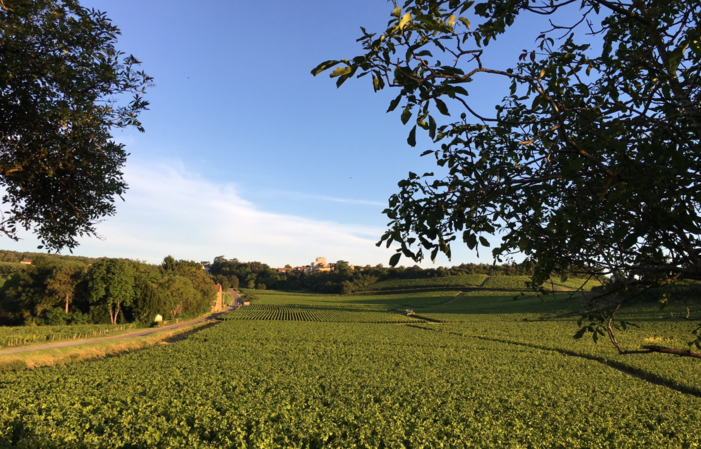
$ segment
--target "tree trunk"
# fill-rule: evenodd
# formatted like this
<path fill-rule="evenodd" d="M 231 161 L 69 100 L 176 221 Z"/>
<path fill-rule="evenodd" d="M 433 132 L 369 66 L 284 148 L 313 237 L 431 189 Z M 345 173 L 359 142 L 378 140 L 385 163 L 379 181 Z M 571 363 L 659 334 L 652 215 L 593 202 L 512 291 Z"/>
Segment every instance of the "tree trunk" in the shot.
<path fill-rule="evenodd" d="M 110 320 L 111 324 L 115 324 L 115 319 L 116 317 L 114 313 L 113 314 L 112 304 L 108 304 L 109 312 L 110 316 Z"/>
<path fill-rule="evenodd" d="M 65 313 L 68 314 L 69 312 L 69 301 L 70 295 L 71 294 L 67 293 L 65 299 Z"/>
<path fill-rule="evenodd" d="M 117 324 L 117 320 L 120 312 L 120 304 L 118 301 L 116 305 L 116 310 L 114 315 L 114 319 L 112 324 Z"/>

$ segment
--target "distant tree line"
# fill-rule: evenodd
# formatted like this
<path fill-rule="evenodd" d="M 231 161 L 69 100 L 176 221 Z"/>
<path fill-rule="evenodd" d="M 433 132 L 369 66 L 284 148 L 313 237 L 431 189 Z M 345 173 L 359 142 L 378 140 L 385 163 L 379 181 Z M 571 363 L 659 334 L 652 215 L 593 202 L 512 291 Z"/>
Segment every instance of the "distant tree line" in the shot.
<path fill-rule="evenodd" d="M 49 258 L 67 261 L 77 261 L 88 264 L 98 259 L 80 256 L 52 254 L 32 252 L 20 252 L 8 250 L 0 250 L 0 262 L 13 263 L 18 263 L 23 260 L 28 259 L 34 260 L 35 259 Z"/>
<path fill-rule="evenodd" d="M 108 258 L 93 259 L 36 254 L 31 265 L 4 262 L 5 268 L 12 265 L 0 289 L 0 325 L 48 325 L 137 322 L 150 323 L 158 313 L 165 319 L 182 318 L 200 315 L 209 311 L 216 296 L 215 283 L 199 263 L 174 259 L 168 255 L 160 266 L 132 260 Z"/>
<path fill-rule="evenodd" d="M 472 274 L 503 275 L 518 275 L 531 276 L 534 267 L 517 264 L 494 265 L 490 264 L 463 264 L 449 268 L 441 267 L 424 269 L 418 266 L 408 267 L 385 267 L 381 265 L 360 267 L 351 268 L 347 261 L 338 261 L 334 266 L 334 271 L 315 273 L 292 272 L 280 273 L 277 269 L 260 262 L 241 262 L 235 258 L 227 260 L 223 255 L 215 258 L 210 268 L 210 272 L 214 279 L 226 287 L 238 287 L 295 291 L 303 290 L 322 293 L 348 294 L 360 290 L 373 283 L 390 279 L 418 279 L 456 276 Z"/>

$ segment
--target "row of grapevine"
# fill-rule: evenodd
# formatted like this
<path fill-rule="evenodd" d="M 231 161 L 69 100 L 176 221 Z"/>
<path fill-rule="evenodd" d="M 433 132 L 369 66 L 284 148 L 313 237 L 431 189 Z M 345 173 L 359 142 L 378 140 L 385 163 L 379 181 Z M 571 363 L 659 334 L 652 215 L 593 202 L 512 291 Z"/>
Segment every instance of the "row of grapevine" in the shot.
<path fill-rule="evenodd" d="M 699 399 L 627 376 L 603 364 L 547 351 L 403 326 L 281 321 L 233 321 L 208 328 L 180 342 L 91 363 L 79 363 L 56 368 L 0 374 L 0 447 L 155 447 L 190 448 L 253 447 L 403 447 L 656 448 L 699 447 L 698 424 L 701 420 Z"/>
<path fill-rule="evenodd" d="M 417 319 L 400 314 L 377 310 L 363 310 L 323 309 L 268 306 L 270 305 L 254 305 L 241 308 L 236 311 L 225 314 L 221 319 L 228 320 L 258 320 L 291 321 L 363 323 L 396 323 L 417 322 Z"/>
<path fill-rule="evenodd" d="M 527 284 L 530 282 L 531 278 L 527 276 L 493 276 L 486 280 L 482 287 L 485 289 L 522 290 L 528 290 Z M 566 281 L 562 282 L 560 278 L 553 278 L 542 286 L 546 289 L 553 289 L 557 291 L 581 289 L 585 291 L 589 291 L 594 287 L 600 285 L 599 281 L 593 280 L 577 279 L 573 278 Z"/>
<path fill-rule="evenodd" d="M 476 287 L 481 285 L 487 276 L 483 274 L 474 274 L 470 275 L 454 276 L 445 277 L 417 279 L 393 279 L 381 281 L 367 286 L 364 290 L 371 291 L 396 290 L 400 290 L 428 288 L 441 288 L 464 287 Z"/>
<path fill-rule="evenodd" d="M 113 325 L 89 325 L 67 326 L 46 326 L 32 327 L 28 326 L 8 327 L 0 327 L 0 347 L 13 347 L 22 346 L 30 344 L 43 343 L 75 339 L 94 338 L 103 336 L 117 332 L 136 328 L 136 324 L 130 323 L 129 324 Z"/>

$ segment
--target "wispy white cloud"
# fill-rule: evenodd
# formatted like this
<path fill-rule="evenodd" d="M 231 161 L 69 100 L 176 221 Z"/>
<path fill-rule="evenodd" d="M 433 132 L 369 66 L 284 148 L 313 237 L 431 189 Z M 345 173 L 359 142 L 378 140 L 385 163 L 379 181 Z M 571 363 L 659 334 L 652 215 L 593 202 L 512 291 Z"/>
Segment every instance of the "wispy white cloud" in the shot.
<path fill-rule="evenodd" d="M 88 256 L 126 257 L 155 262 L 170 254 L 177 258 L 210 260 L 219 255 L 242 260 L 258 260 L 273 265 L 310 263 L 315 257 L 323 256 L 331 260 L 345 259 L 357 264 L 386 264 L 393 251 L 373 245 L 385 229 L 361 225 L 337 223 L 263 211 L 239 195 L 235 186 L 230 184 L 220 185 L 189 171 L 179 162 L 144 163 L 131 160 L 124 174 L 129 186 L 124 203 L 118 200 L 118 214 L 97 225 L 102 239 L 83 239 L 76 253 Z M 37 247 L 30 235 L 18 244 L 26 251 Z M 8 241 L 6 247 L 13 250 L 16 245 Z M 349 202 L 357 200 L 329 199 Z"/>
<path fill-rule="evenodd" d="M 305 200 L 316 200 L 333 202 L 346 204 L 350 204 L 374 206 L 387 207 L 387 202 L 347 198 L 341 198 L 324 195 L 312 194 L 294 191 L 270 189 L 265 191 L 265 194 L 278 197 L 284 197 L 288 199 Z"/>

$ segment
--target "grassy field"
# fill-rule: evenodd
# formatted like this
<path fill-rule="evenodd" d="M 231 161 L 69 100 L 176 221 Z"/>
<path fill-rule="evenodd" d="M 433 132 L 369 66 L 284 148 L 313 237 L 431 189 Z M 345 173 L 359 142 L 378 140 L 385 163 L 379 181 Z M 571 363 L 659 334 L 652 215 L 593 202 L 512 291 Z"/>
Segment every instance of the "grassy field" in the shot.
<path fill-rule="evenodd" d="M 449 291 L 412 292 L 400 293 L 380 293 L 372 295 L 343 296 L 339 295 L 324 295 L 304 293 L 294 293 L 271 291 L 256 291 L 255 293 L 258 298 L 255 302 L 256 305 L 291 306 L 307 306 L 325 308 L 360 309 L 365 310 L 392 310 L 410 307 L 421 307 L 440 304 L 459 294 L 461 290 Z"/>
<path fill-rule="evenodd" d="M 346 296 L 258 292 L 256 304 L 225 315 L 223 323 L 201 331 L 182 341 L 95 362 L 76 363 L 54 368 L 0 374 L 0 447 L 363 447 L 427 447 L 640 448 L 699 447 L 698 424 L 701 414 L 701 399 L 693 394 L 701 389 L 701 361 L 656 354 L 617 356 L 606 342 L 594 344 L 591 339 L 573 340 L 577 318 L 561 316 L 583 310 L 584 304 L 560 292 L 545 298 L 523 296 L 514 301 L 515 292 L 474 290 L 444 305 L 460 291 L 420 292 Z M 641 327 L 619 334 L 627 348 L 649 340 L 672 346 L 685 347 L 689 329 L 685 324 L 663 319 L 660 311 L 644 303 L 625 312 Z M 438 325 L 392 313 L 407 308 L 413 308 L 418 316 L 442 321 Z M 385 316 L 392 316 L 401 322 L 383 323 Z M 621 372 L 617 367 L 637 373 L 635 377 Z M 647 379 L 664 382 L 672 388 L 651 383 Z"/>
<path fill-rule="evenodd" d="M 492 276 L 481 286 L 486 289 L 497 289 L 518 291 L 528 289 L 527 284 L 531 278 L 527 276 Z M 576 279 L 569 279 L 565 282 L 561 282 L 560 278 L 552 278 L 550 282 L 544 283 L 543 288 L 550 289 L 557 291 L 564 291 L 581 289 L 585 291 L 590 291 L 592 287 L 600 285 L 600 283 L 594 280 Z"/>
<path fill-rule="evenodd" d="M 370 291 L 395 290 L 402 290 L 422 288 L 444 288 L 467 287 L 473 287 L 480 286 L 487 277 L 487 276 L 479 273 L 474 275 L 457 276 L 421 279 L 394 279 L 382 281 L 367 286 L 365 290 Z"/>
<path fill-rule="evenodd" d="M 363 291 L 373 292 L 397 290 L 438 289 L 470 288 L 481 287 L 487 289 L 511 290 L 518 291 L 527 289 L 527 283 L 531 277 L 523 276 L 490 276 L 480 274 L 470 275 L 420 279 L 392 279 L 378 282 L 365 287 Z M 559 278 L 554 278 L 543 287 L 557 291 L 567 291 L 581 289 L 589 292 L 593 287 L 601 284 L 595 280 L 569 279 L 563 283 Z"/>

